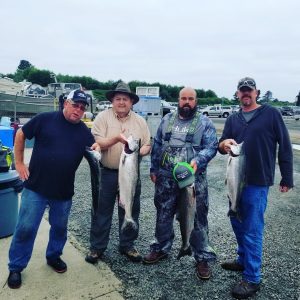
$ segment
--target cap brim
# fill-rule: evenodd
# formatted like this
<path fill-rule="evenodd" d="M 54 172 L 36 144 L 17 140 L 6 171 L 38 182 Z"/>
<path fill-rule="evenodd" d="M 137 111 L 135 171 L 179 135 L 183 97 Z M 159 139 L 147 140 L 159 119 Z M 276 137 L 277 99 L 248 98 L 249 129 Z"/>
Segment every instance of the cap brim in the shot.
<path fill-rule="evenodd" d="M 240 90 L 244 87 L 251 88 L 249 89 L 254 90 L 257 88 L 255 86 L 247 85 L 242 85 L 238 87 L 238 90 Z"/>
<path fill-rule="evenodd" d="M 80 102 L 84 103 L 84 104 L 89 106 L 89 102 L 86 100 L 81 99 L 83 98 L 77 98 L 73 99 L 69 99 L 72 100 L 74 102 Z"/>
<path fill-rule="evenodd" d="M 195 182 L 195 177 L 193 176 L 195 175 L 191 176 L 188 178 L 182 181 L 178 181 L 178 187 L 181 189 L 191 185 Z"/>
<path fill-rule="evenodd" d="M 107 99 L 111 102 L 112 102 L 112 99 L 116 93 L 119 93 L 128 95 L 133 101 L 133 105 L 137 103 L 139 101 L 139 97 L 136 94 L 123 91 L 119 91 L 111 90 L 112 91 L 108 91 L 105 95 Z"/>

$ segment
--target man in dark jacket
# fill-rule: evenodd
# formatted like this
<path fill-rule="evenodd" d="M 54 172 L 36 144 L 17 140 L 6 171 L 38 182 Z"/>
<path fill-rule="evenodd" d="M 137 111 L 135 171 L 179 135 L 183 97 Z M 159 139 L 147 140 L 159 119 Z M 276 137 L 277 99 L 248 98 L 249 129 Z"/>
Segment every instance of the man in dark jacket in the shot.
<path fill-rule="evenodd" d="M 237 94 L 241 103 L 241 108 L 239 112 L 231 115 L 226 121 L 222 136 L 219 143 L 219 149 L 220 153 L 225 154 L 231 152 L 231 146 L 243 142 L 246 159 L 245 176 L 245 186 L 243 189 L 239 206 L 240 220 L 235 217 L 231 217 L 231 224 L 236 237 L 238 246 L 237 251 L 237 260 L 225 262 L 221 265 L 223 269 L 234 271 L 243 271 L 243 280 L 234 287 L 231 294 L 236 298 L 241 299 L 245 299 L 256 293 L 260 289 L 262 253 L 262 248 L 264 224 L 264 214 L 267 204 L 267 199 L 269 187 L 274 184 L 274 179 L 277 144 L 279 145 L 278 154 L 278 162 L 282 177 L 279 188 L 281 192 L 286 192 L 293 187 L 293 157 L 291 144 L 288 132 L 281 115 L 277 109 L 267 105 L 260 105 L 256 102 L 259 92 L 256 88 L 256 82 L 251 78 L 247 77 L 239 80 Z"/>

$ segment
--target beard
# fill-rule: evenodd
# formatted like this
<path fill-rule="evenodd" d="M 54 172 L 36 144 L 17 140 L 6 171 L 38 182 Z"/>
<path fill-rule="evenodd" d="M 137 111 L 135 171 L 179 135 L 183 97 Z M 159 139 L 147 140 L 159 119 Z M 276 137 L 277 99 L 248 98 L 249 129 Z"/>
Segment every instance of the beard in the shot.
<path fill-rule="evenodd" d="M 187 104 L 186 103 L 183 107 L 179 107 L 178 105 L 178 111 L 179 115 L 183 118 L 189 118 L 194 116 L 197 110 L 197 105 L 193 108 L 192 108 Z"/>

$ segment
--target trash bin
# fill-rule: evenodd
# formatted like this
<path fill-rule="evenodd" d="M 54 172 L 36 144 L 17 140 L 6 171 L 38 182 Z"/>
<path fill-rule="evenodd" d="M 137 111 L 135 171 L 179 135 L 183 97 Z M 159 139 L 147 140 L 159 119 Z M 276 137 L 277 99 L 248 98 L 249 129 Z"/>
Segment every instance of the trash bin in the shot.
<path fill-rule="evenodd" d="M 23 188 L 23 182 L 19 178 L 17 171 L 13 170 L 9 170 L 8 172 L 4 172 L 0 173 L 0 238 L 12 235 L 14 232 L 17 221 L 18 213 L 18 194 Z"/>

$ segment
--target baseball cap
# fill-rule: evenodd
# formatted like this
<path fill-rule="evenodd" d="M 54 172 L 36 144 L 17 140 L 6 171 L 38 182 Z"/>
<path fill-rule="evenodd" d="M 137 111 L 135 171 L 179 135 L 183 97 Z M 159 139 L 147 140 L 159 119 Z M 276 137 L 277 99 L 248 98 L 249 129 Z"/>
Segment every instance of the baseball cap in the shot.
<path fill-rule="evenodd" d="M 175 166 L 173 170 L 173 176 L 179 187 L 181 189 L 190 185 L 194 183 L 195 179 L 194 172 L 194 170 L 189 163 L 185 162 L 178 162 Z"/>
<path fill-rule="evenodd" d="M 87 96 L 82 90 L 79 89 L 71 91 L 67 97 L 67 99 L 69 99 L 75 102 L 82 102 L 86 104 L 87 105 L 89 105 Z"/>
<path fill-rule="evenodd" d="M 256 83 L 254 79 L 249 77 L 245 77 L 245 78 L 240 79 L 238 83 L 237 89 L 239 90 L 244 87 L 247 87 L 253 90 L 256 89 Z"/>

